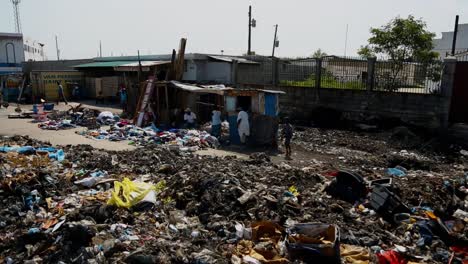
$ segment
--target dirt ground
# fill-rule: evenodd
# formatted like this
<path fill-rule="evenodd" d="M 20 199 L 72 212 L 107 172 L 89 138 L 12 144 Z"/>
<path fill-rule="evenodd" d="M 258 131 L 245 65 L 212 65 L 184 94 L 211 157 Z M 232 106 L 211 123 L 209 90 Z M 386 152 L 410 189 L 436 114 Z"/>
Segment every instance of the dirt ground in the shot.
<path fill-rule="evenodd" d="M 49 142 L 53 145 L 72 145 L 89 144 L 98 149 L 113 150 L 131 150 L 135 148 L 134 146 L 128 145 L 128 142 L 112 142 L 105 140 L 96 140 L 84 137 L 75 133 L 77 131 L 81 131 L 85 129 L 81 127 L 73 129 L 56 131 L 50 130 L 41 130 L 36 123 L 31 122 L 31 119 L 9 119 L 8 115 L 16 113 L 15 112 L 16 105 L 12 104 L 6 109 L 2 107 L 0 110 L 0 135 L 6 136 L 21 135 L 27 135 L 34 139 L 42 141 Z M 110 105 L 96 105 L 90 101 L 81 102 L 86 107 L 103 111 L 110 111 L 114 113 L 122 113 L 120 108 Z M 65 110 L 69 109 L 69 106 L 76 106 L 79 104 L 75 102 L 70 102 L 68 106 L 62 103 L 56 109 L 61 110 Z M 32 105 L 22 105 L 21 108 L 24 111 L 32 111 Z"/>

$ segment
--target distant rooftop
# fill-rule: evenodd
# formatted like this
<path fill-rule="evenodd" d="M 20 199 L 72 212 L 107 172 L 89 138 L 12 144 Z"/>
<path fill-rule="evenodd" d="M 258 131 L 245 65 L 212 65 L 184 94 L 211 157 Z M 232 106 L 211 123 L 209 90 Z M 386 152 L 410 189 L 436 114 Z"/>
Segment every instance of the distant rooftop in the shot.
<path fill-rule="evenodd" d="M 215 60 L 229 62 L 233 62 L 234 59 L 240 63 L 251 64 L 256 64 L 256 62 L 247 59 L 240 56 L 227 55 L 213 54 L 188 53 L 183 57 L 187 60 Z M 99 57 L 93 58 L 94 62 L 99 62 L 122 61 L 138 61 L 138 56 L 116 56 L 112 57 Z M 140 61 L 171 61 L 172 57 L 172 54 L 161 54 L 159 55 L 140 55 Z"/>
<path fill-rule="evenodd" d="M 0 37 L 11 38 L 23 38 L 23 34 L 21 33 L 4 33 L 0 32 Z"/>

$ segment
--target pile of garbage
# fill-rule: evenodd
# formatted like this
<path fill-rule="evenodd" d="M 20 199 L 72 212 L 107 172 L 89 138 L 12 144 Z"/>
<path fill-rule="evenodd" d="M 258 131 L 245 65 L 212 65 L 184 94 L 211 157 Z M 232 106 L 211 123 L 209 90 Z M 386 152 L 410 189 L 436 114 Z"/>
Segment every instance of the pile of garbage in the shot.
<path fill-rule="evenodd" d="M 218 139 L 205 131 L 181 129 L 172 129 L 165 131 L 159 129 L 153 124 L 145 128 L 141 128 L 132 124 L 124 120 L 115 124 L 108 129 L 102 129 L 82 131 L 76 133 L 87 137 L 100 140 L 121 141 L 129 141 L 129 144 L 140 146 L 147 146 L 151 144 L 155 144 L 160 145 L 165 144 L 179 148 L 184 151 L 196 151 L 202 148 L 206 148 L 208 147 L 215 148 L 219 147 Z"/>
<path fill-rule="evenodd" d="M 108 111 L 101 112 L 87 108 L 82 107 L 79 105 L 75 107 L 70 107 L 70 109 L 66 111 L 54 111 L 50 113 L 46 114 L 44 112 L 45 117 L 39 118 L 40 114 L 37 114 L 38 123 L 38 127 L 45 130 L 62 130 L 74 128 L 79 127 L 85 127 L 89 129 L 97 129 L 104 125 L 112 125 L 120 121 L 120 117 Z"/>
<path fill-rule="evenodd" d="M 201 156 L 165 145 L 149 145 L 132 151 L 110 151 L 98 150 L 86 145 L 62 147 L 65 157 L 60 161 L 36 152 L 0 151 L 0 262 L 11 263 L 279 263 L 462 263 L 467 261 L 468 210 L 466 160 L 441 164 L 445 171 L 416 169 L 394 166 L 369 172 L 356 165 L 352 170 L 337 170 L 333 164 L 318 161 L 306 167 L 298 167 L 283 163 L 273 163 L 265 153 L 254 154 L 249 158 Z M 0 138 L 0 147 L 29 146 L 35 150 L 47 145 L 24 137 Z"/>

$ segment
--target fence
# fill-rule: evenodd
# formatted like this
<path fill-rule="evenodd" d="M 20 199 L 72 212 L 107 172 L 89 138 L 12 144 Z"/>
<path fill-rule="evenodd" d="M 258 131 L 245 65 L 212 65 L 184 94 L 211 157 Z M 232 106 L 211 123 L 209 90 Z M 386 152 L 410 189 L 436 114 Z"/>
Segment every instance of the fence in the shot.
<path fill-rule="evenodd" d="M 441 78 L 443 65 L 441 61 L 434 61 L 426 63 L 416 62 L 396 62 L 385 60 L 368 59 L 347 57 L 327 56 L 322 58 L 278 59 L 249 57 L 250 60 L 256 60 L 259 64 L 249 64 L 239 65 L 238 70 L 237 82 L 241 84 L 272 85 L 342 89 L 365 90 L 412 93 L 433 94 L 440 93 Z"/>

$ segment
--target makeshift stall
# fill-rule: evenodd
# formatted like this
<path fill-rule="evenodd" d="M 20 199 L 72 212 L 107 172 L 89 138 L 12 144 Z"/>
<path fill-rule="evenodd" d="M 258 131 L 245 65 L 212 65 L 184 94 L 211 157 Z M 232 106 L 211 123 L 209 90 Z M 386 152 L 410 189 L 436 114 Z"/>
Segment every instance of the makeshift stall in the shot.
<path fill-rule="evenodd" d="M 153 105 L 157 116 L 159 117 L 157 122 L 166 124 L 174 122 L 180 126 L 183 121 L 183 113 L 184 109 L 189 108 L 196 113 L 198 122 L 207 122 L 211 120 L 211 112 L 216 108 L 224 109 L 224 101 L 223 97 L 225 92 L 234 89 L 220 85 L 197 85 L 173 81 L 168 82 L 158 82 L 155 86 L 155 91 L 153 94 Z"/>
<path fill-rule="evenodd" d="M 278 122 L 277 118 L 279 111 L 279 104 L 278 95 L 286 93 L 280 91 L 252 89 L 234 89 L 225 92 L 225 110 L 227 114 L 230 128 L 230 139 L 232 144 L 239 144 L 240 140 L 237 128 L 237 118 L 240 108 L 244 109 L 249 114 L 250 132 L 249 144 L 256 145 L 270 145 L 276 147 L 277 143 Z"/>

